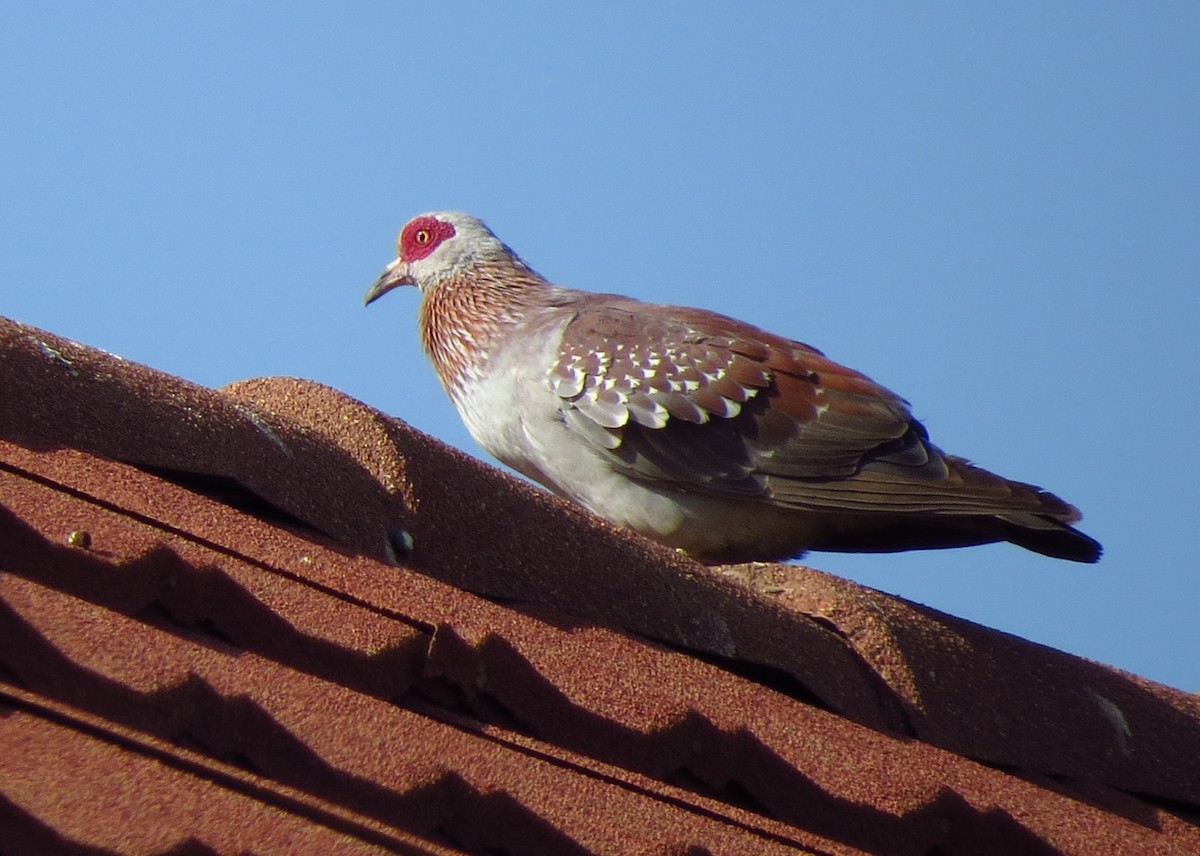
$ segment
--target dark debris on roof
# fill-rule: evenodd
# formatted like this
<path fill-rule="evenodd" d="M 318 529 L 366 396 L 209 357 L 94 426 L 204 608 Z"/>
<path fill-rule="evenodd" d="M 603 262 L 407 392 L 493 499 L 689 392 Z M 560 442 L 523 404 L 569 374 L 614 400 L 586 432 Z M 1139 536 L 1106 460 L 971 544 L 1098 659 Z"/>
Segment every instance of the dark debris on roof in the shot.
<path fill-rule="evenodd" d="M 1200 853 L 1200 701 L 1196 697 L 799 566 L 753 565 L 711 569 L 606 524 L 323 385 L 289 378 L 252 380 L 214 391 L 11 321 L 0 323 L 0 853 L 816 853 L 821 854 Z"/>

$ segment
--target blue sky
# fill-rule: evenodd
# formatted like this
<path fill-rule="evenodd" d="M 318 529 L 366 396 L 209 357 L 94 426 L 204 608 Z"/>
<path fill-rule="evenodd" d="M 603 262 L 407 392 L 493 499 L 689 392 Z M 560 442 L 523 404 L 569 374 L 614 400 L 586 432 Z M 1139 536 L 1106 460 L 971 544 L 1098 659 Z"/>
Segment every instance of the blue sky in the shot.
<path fill-rule="evenodd" d="M 361 295 L 393 255 L 395 232 L 414 213 L 450 207 L 480 215 L 539 271 L 563 284 L 721 310 L 814 345 L 906 396 L 939 445 L 1007 476 L 1047 486 L 1085 511 L 1084 529 L 1105 543 L 1106 557 L 1095 568 L 1054 561 L 1007 545 L 883 556 L 811 555 L 810 564 L 990 626 L 1191 690 L 1200 690 L 1200 578 L 1194 557 L 1200 475 L 1193 429 L 1200 421 L 1200 109 L 1200 7 L 1190 3 L 913 4 L 467 3 L 6 3 L 0 26 L 0 313 L 212 387 L 253 376 L 294 375 L 326 382 L 479 457 L 415 340 L 416 292 L 403 290 L 364 310 Z"/>

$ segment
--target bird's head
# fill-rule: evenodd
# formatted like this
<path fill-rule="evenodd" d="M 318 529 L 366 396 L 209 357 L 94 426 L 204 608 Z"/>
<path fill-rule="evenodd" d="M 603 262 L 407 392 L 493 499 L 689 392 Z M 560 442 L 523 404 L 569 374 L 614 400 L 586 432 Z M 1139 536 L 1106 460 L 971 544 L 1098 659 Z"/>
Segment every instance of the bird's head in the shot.
<path fill-rule="evenodd" d="M 364 301 L 367 305 L 398 286 L 413 285 L 423 292 L 443 281 L 472 267 L 505 261 L 521 264 L 509 248 L 501 242 L 481 220 L 461 212 L 431 212 L 414 217 L 401 230 L 397 243 L 397 257 L 366 293 Z"/>

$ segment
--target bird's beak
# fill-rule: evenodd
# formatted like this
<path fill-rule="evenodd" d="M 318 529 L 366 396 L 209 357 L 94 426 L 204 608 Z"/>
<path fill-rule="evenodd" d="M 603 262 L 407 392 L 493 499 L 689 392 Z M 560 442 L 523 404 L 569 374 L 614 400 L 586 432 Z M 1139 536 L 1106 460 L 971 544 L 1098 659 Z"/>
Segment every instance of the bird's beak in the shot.
<path fill-rule="evenodd" d="M 370 288 L 364 296 L 364 305 L 368 305 L 393 289 L 405 285 L 416 285 L 415 281 L 409 273 L 407 263 L 400 258 L 398 258 L 387 266 L 381 276 Z"/>

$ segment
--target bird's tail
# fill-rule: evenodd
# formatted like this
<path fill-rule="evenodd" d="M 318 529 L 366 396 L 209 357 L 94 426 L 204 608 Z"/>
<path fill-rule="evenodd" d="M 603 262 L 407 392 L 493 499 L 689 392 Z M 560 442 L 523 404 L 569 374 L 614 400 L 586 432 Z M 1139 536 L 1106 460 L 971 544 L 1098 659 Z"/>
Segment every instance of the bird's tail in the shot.
<path fill-rule="evenodd" d="M 1099 542 L 1071 526 L 1058 520 L 1033 514 L 1003 515 L 999 519 L 1003 530 L 1004 539 L 1022 547 L 1051 557 L 1086 563 L 1096 563 L 1102 555 L 1102 547 Z"/>

